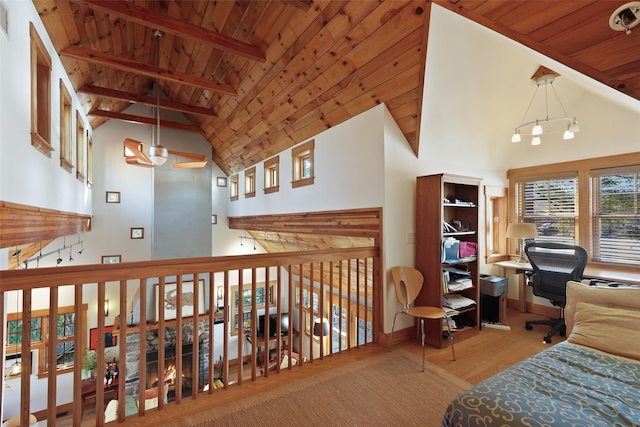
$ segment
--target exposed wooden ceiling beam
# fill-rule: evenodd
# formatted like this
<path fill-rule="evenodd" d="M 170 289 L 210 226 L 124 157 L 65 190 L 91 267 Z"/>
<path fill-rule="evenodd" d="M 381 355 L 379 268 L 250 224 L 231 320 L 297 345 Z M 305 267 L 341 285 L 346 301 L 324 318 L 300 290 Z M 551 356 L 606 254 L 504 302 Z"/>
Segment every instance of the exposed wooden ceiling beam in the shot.
<path fill-rule="evenodd" d="M 138 116 L 134 115 L 103 110 L 91 110 L 88 115 L 99 117 L 123 121 L 131 123 L 155 126 L 157 125 L 156 119 L 150 117 Z M 195 125 L 169 121 L 165 120 L 160 120 L 160 127 L 173 129 L 191 132 L 202 133 L 201 127 Z"/>
<path fill-rule="evenodd" d="M 128 21 L 134 22 L 170 34 L 197 42 L 210 44 L 217 48 L 259 61 L 265 61 L 265 56 L 257 47 L 192 24 L 173 19 L 163 14 L 138 6 L 133 3 L 113 0 L 70 0 L 92 9 L 107 13 L 112 16 L 116 16 Z"/>
<path fill-rule="evenodd" d="M 76 46 L 71 46 L 59 52 L 60 56 L 81 60 L 145 76 L 169 81 L 174 83 L 183 84 L 235 96 L 236 92 L 231 86 L 202 78 L 162 68 L 154 65 L 141 63 L 124 58 Z"/>
<path fill-rule="evenodd" d="M 85 85 L 77 91 L 80 93 L 115 99 L 152 106 L 157 106 L 157 98 L 144 95 L 139 95 L 112 89 L 100 87 L 92 85 Z M 184 113 L 202 115 L 212 117 L 218 117 L 211 109 L 207 108 L 178 103 L 170 100 L 160 99 L 159 102 L 161 108 L 180 112 Z"/>

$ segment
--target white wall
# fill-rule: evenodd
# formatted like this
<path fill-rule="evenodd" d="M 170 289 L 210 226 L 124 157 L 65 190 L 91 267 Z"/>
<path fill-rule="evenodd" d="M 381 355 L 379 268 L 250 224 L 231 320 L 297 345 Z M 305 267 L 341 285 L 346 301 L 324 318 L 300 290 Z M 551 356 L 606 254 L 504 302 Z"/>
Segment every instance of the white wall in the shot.
<path fill-rule="evenodd" d="M 329 129 L 315 136 L 314 166 L 315 184 L 293 189 L 290 184 L 292 175 L 291 148 L 280 153 L 280 189 L 277 193 L 264 194 L 264 174 L 263 161 L 256 166 L 256 196 L 248 199 L 243 198 L 242 189 L 238 201 L 229 202 L 229 216 L 237 216 L 350 209 L 382 206 L 384 202 L 384 194 L 381 190 L 384 184 L 384 153 L 382 147 L 382 106 L 378 106 L 353 118 L 347 122 Z M 244 171 L 239 174 L 239 188 L 244 189 Z"/>
<path fill-rule="evenodd" d="M 10 1 L 6 3 L 9 9 L 10 23 L 10 37 L 0 36 L 0 69 L 2 70 L 0 108 L 0 200 L 16 203 L 84 214 L 91 213 L 91 192 L 86 185 L 75 178 L 75 168 L 70 174 L 60 167 L 60 119 L 59 82 L 61 78 L 72 96 L 73 117 L 72 122 L 72 159 L 76 159 L 75 140 L 76 118 L 75 111 L 79 111 L 84 122 L 84 128 L 92 132 L 75 93 L 32 2 L 22 1 Z M 52 60 L 51 85 L 51 144 L 54 149 L 50 159 L 31 146 L 30 48 L 30 35 L 29 22 L 33 23 Z"/>

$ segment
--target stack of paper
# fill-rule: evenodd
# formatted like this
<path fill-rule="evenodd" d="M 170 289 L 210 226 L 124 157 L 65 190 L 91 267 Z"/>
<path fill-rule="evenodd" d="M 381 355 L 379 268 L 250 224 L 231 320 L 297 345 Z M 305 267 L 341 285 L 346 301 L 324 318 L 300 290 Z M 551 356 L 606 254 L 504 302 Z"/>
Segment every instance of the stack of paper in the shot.
<path fill-rule="evenodd" d="M 464 296 L 460 294 L 451 294 L 443 296 L 443 306 L 451 308 L 455 310 L 459 310 L 475 306 L 476 302 L 472 299 Z"/>

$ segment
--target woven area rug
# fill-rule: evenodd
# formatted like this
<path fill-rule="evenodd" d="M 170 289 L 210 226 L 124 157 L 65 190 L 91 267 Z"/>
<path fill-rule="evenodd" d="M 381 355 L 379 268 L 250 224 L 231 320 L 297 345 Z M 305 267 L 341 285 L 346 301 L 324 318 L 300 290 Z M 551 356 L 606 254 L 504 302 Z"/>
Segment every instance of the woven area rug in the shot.
<path fill-rule="evenodd" d="M 296 426 L 300 425 L 323 426 L 440 426 L 447 404 L 459 393 L 472 385 L 425 361 L 425 372 L 421 372 L 421 360 L 407 351 L 400 349 L 332 370 L 271 391 L 258 394 L 210 411 L 186 416 L 179 424 L 197 427 L 234 426 Z"/>

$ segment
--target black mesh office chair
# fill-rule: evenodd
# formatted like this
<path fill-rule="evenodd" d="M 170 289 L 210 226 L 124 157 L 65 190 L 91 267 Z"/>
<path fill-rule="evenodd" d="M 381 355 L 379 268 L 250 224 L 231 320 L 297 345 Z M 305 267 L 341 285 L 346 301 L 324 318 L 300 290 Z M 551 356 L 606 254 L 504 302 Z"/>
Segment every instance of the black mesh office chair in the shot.
<path fill-rule="evenodd" d="M 553 327 L 544 338 L 544 343 L 550 343 L 553 335 L 558 331 L 562 337 L 566 335 L 566 326 L 564 316 L 564 309 L 566 302 L 566 283 L 571 280 L 576 281 L 582 280 L 582 275 L 588 259 L 588 255 L 585 249 L 579 246 L 558 243 L 542 242 L 534 242 L 526 244 L 525 251 L 533 269 L 529 277 L 529 282 L 532 286 L 534 295 L 549 299 L 552 304 L 561 308 L 561 317 L 556 319 L 525 321 L 526 329 L 531 331 L 534 324 L 545 324 Z"/>

